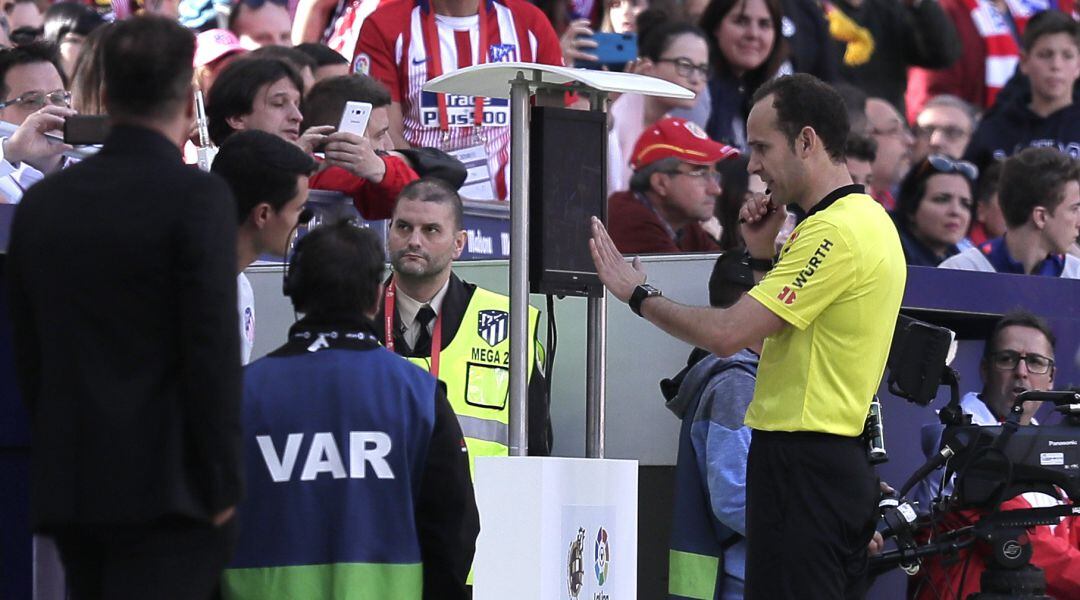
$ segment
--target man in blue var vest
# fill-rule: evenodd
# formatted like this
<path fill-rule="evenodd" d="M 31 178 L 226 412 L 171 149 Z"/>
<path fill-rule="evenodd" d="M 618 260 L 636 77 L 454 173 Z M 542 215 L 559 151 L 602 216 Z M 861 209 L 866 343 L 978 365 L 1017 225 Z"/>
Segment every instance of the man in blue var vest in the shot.
<path fill-rule="evenodd" d="M 676 470 L 676 487 L 669 558 L 669 599 L 742 600 L 746 553 L 746 463 L 752 432 L 742 422 L 753 395 L 761 344 L 757 343 L 726 358 L 695 349 L 690 359 L 691 365 L 672 380 L 664 380 L 661 385 L 669 399 L 667 405 L 682 421 Z M 709 283 L 710 306 L 725 308 L 739 300 L 754 284 L 753 274 L 741 251 L 724 253 L 716 262 Z"/>
<path fill-rule="evenodd" d="M 223 577 L 225 598 L 466 599 L 465 581 L 474 552 L 479 522 L 468 469 L 468 455 L 460 427 L 440 384 L 427 372 L 380 346 L 372 319 L 381 291 L 385 255 L 377 235 L 344 222 L 315 229 L 300 242 L 286 278 L 286 293 L 304 317 L 291 328 L 286 345 L 250 365 L 245 372 L 242 422 L 248 497 L 239 507 L 240 537 L 235 558 Z"/>

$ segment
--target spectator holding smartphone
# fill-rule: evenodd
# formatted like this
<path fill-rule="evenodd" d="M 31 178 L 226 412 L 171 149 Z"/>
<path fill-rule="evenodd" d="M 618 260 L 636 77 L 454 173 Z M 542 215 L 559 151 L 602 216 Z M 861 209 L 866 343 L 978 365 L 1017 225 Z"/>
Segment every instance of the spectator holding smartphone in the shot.
<path fill-rule="evenodd" d="M 696 26 L 670 20 L 661 22 L 641 31 L 639 39 L 639 59 L 635 69 L 636 73 L 669 81 L 700 94 L 705 89 L 709 71 L 708 47 L 705 34 Z M 613 102 L 610 111 L 612 134 L 609 138 L 609 174 L 608 189 L 612 192 L 628 190 L 633 171 L 630 164 L 631 154 L 635 144 L 645 130 L 677 108 L 691 109 L 698 98 L 683 100 L 637 94 L 623 94 Z"/>

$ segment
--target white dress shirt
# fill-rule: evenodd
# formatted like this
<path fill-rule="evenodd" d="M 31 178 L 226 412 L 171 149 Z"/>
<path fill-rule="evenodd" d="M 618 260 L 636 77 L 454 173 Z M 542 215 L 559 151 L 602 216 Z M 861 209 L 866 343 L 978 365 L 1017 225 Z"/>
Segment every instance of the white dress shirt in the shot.
<path fill-rule="evenodd" d="M 447 292 L 449 283 L 449 278 L 429 302 L 423 303 L 402 292 L 400 288 L 396 288 L 396 309 L 404 327 L 403 337 L 410 349 L 414 347 L 421 329 L 416 321 L 416 315 L 422 306 L 430 306 L 437 316 L 440 314 L 441 306 Z M 432 333 L 436 318 L 428 324 L 428 333 Z"/>

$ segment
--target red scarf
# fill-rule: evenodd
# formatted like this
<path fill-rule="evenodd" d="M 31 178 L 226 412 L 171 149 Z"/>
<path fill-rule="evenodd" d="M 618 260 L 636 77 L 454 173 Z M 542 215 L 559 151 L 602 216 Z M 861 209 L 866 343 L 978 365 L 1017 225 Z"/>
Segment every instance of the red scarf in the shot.
<path fill-rule="evenodd" d="M 970 13 L 972 21 L 977 31 L 983 39 L 986 47 L 985 70 L 985 84 L 986 88 L 985 107 L 992 106 L 997 95 L 1014 73 L 1019 60 L 1020 48 L 1007 21 L 1007 17 L 1003 15 L 987 0 L 960 0 Z M 1008 3 L 1018 28 L 1022 28 L 1031 14 L 1021 15 L 1017 9 L 1014 13 L 1013 1 Z"/>

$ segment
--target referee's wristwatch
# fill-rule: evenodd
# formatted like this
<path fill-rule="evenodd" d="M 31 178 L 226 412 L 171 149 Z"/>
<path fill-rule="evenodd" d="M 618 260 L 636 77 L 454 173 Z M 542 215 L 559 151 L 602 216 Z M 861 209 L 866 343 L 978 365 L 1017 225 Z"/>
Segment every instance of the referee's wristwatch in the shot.
<path fill-rule="evenodd" d="M 771 270 L 775 263 L 775 259 L 766 259 L 754 258 L 747 250 L 744 254 L 744 263 L 754 271 L 761 272 L 767 272 Z"/>
<path fill-rule="evenodd" d="M 628 302 L 630 308 L 636 315 L 641 316 L 641 305 L 645 299 L 653 297 L 659 297 L 663 295 L 661 290 L 648 284 L 644 283 L 637 286 L 634 290 Z"/>

